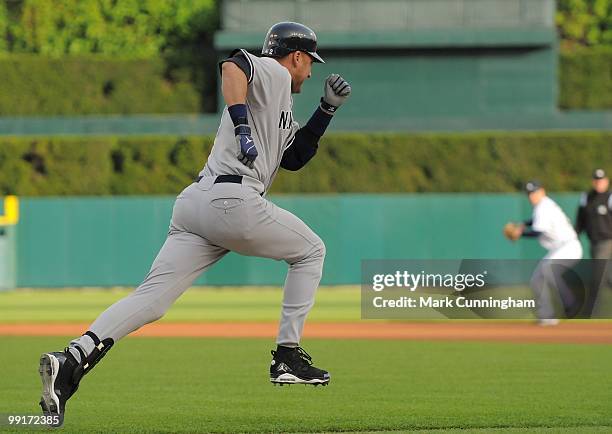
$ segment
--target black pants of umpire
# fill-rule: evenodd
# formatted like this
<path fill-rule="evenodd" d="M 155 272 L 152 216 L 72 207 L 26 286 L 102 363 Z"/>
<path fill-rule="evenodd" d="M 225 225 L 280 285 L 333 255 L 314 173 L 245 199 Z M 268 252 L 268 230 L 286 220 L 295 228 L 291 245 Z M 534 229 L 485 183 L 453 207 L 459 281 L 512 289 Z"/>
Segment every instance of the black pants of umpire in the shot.
<path fill-rule="evenodd" d="M 593 313 L 593 304 L 597 303 L 597 299 L 604 296 L 603 292 L 610 290 L 612 290 L 612 239 L 593 242 L 591 242 L 590 248 L 591 258 L 594 259 L 592 266 L 592 285 L 589 310 Z"/>

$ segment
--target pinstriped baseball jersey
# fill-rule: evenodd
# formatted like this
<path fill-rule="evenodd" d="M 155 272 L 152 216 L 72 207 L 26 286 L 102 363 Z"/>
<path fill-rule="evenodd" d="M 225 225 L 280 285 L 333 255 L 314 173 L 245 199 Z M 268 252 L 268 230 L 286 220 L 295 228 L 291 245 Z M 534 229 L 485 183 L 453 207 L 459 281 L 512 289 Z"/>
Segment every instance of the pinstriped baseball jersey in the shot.
<path fill-rule="evenodd" d="M 577 239 L 577 235 L 568 218 L 558 205 L 553 200 L 548 197 L 544 197 L 533 209 L 533 222 L 532 226 L 533 230 L 541 233 L 538 238 L 538 240 L 542 247 L 550 251 L 558 248 L 568 242 Z"/>
<path fill-rule="evenodd" d="M 259 180 L 263 185 L 264 192 L 268 190 L 278 170 L 284 152 L 291 143 L 299 126 L 293 119 L 292 110 L 291 77 L 287 69 L 274 59 L 266 57 L 257 57 L 241 49 L 233 55 L 246 59 L 249 71 L 247 75 L 248 83 L 247 98 L 248 120 L 258 153 L 253 169 L 246 166 L 238 160 L 239 146 L 235 139 L 234 126 L 226 105 L 223 111 L 220 124 L 215 139 L 214 144 L 204 169 L 200 172 L 200 176 L 215 176 L 229 174 L 244 175 Z"/>

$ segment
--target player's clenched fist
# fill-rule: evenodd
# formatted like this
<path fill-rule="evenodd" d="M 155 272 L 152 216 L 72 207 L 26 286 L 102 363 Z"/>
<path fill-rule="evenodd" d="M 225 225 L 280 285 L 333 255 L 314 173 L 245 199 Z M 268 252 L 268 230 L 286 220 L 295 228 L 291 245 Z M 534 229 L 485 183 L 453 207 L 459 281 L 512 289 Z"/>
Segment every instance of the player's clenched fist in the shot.
<path fill-rule="evenodd" d="M 321 108 L 326 112 L 333 115 L 337 109 L 344 103 L 351 93 L 351 87 L 349 83 L 338 74 L 331 74 L 325 79 L 324 90 L 324 95 L 321 100 Z"/>
<path fill-rule="evenodd" d="M 237 125 L 234 130 L 236 141 L 239 147 L 238 160 L 250 168 L 253 168 L 255 159 L 258 155 L 254 140 L 251 136 L 251 130 L 249 125 Z"/>

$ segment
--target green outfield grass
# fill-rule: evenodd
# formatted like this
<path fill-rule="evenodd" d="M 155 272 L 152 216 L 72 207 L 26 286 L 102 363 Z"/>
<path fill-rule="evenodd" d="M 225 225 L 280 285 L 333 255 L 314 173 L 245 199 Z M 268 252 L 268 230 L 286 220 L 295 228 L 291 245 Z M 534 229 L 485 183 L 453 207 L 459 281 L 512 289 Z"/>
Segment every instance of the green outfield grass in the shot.
<path fill-rule="evenodd" d="M 330 370 L 333 380 L 327 388 L 299 386 L 272 387 L 266 379 L 272 341 L 259 339 L 126 338 L 122 340 L 82 383 L 79 391 L 69 403 L 64 433 L 104 432 L 301 432 L 433 430 L 437 432 L 466 432 L 543 433 L 612 432 L 612 377 L 612 347 L 601 345 L 555 345 L 350 340 L 310 340 L 303 343 L 319 365 Z M 39 384 L 37 365 L 39 352 L 63 348 L 66 338 L 2 337 L 0 341 L 3 374 L 0 378 L 0 413 L 25 414 L 38 412 Z M 28 432 L 21 428 L 13 432 Z"/>
<path fill-rule="evenodd" d="M 22 289 L 6 292 L 0 292 L 0 323 L 48 322 L 91 322 L 111 304 L 128 294 L 132 289 L 118 288 L 116 289 L 38 289 L 34 290 Z M 167 322 L 240 321 L 278 321 L 282 297 L 282 288 L 266 287 L 208 287 L 206 288 L 192 288 L 184 293 L 161 320 Z M 360 319 L 360 289 L 356 286 L 321 287 L 317 294 L 316 305 L 308 318 L 312 321 L 355 321 Z"/>
<path fill-rule="evenodd" d="M 129 294 L 131 288 L 93 288 L 89 289 L 22 289 L 0 293 L 0 323 L 91 322 L 110 305 Z M 278 321 L 282 297 L 282 289 L 277 287 L 195 287 L 186 291 L 162 318 L 161 322 L 203 322 Z M 309 321 L 326 322 L 359 321 L 361 317 L 361 298 L 359 286 L 331 286 L 318 288 L 315 307 L 309 315 Z M 419 319 L 444 318 L 431 310 L 420 310 L 411 313 L 410 319 Z M 527 288 L 515 288 L 513 293 L 530 297 L 531 291 Z M 524 312 L 508 318 L 531 318 L 531 313 L 526 317 Z"/>

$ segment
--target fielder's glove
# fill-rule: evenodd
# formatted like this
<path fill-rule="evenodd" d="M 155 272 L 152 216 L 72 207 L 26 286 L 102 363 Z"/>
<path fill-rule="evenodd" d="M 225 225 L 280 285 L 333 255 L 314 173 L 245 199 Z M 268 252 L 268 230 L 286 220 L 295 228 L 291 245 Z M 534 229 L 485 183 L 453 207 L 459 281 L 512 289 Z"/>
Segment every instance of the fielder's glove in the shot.
<path fill-rule="evenodd" d="M 243 164 L 250 168 L 253 168 L 255 159 L 258 155 L 254 140 L 251 136 L 251 131 L 250 126 L 242 124 L 235 127 L 235 136 L 239 149 L 237 157 Z"/>
<path fill-rule="evenodd" d="M 338 74 L 330 74 L 326 79 L 324 85 L 324 95 L 321 99 L 321 106 L 322 110 L 329 114 L 333 115 L 336 111 L 347 99 L 351 93 L 351 85 Z"/>
<path fill-rule="evenodd" d="M 518 240 L 521 236 L 523 232 L 524 226 L 521 224 L 510 222 L 505 224 L 503 228 L 503 234 L 509 241 L 514 241 Z"/>

